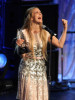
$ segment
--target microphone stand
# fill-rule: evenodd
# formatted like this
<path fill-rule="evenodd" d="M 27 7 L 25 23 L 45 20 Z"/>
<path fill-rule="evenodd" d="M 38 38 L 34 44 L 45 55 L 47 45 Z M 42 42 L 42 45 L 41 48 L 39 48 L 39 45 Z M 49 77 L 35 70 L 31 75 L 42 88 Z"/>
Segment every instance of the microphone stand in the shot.
<path fill-rule="evenodd" d="M 51 66 L 52 62 L 51 64 L 52 60 L 51 58 L 52 56 L 52 37 L 57 35 L 55 34 L 57 33 L 55 33 L 50 29 L 44 25 L 43 24 L 43 29 L 47 30 L 50 34 L 50 41 L 51 39 L 50 43 L 50 47 L 49 58 L 49 71 L 48 80 L 49 92 L 49 99 L 50 97 L 50 92 L 51 80 Z"/>
<path fill-rule="evenodd" d="M 51 38 L 50 47 L 49 60 L 49 76 L 48 74 L 49 85 L 51 85 L 51 63 L 52 51 L 52 35 L 51 33 L 51 37 L 50 40 Z"/>
<path fill-rule="evenodd" d="M 47 27 L 48 26 L 43 25 L 43 28 L 49 32 L 51 36 L 50 39 L 51 40 L 50 44 L 50 48 L 49 59 L 50 57 L 49 62 L 49 73 L 48 77 L 49 85 L 51 85 L 51 71 L 50 73 L 51 69 L 51 62 L 52 50 L 52 36 L 56 36 L 56 35 L 52 30 Z"/>
<path fill-rule="evenodd" d="M 50 93 L 51 81 L 51 66 L 52 62 L 51 64 L 52 58 L 51 60 L 52 54 L 52 38 L 55 34 L 56 37 L 56 34 L 50 29 L 44 25 L 45 26 L 43 26 L 45 30 L 47 30 L 50 34 L 51 35 L 50 38 L 51 42 L 50 40 L 50 46 L 49 59 L 49 71 L 48 80 L 49 92 L 49 99 L 50 97 Z"/>
<path fill-rule="evenodd" d="M 49 100 L 50 100 L 51 87 L 51 62 L 52 50 L 52 33 L 51 36 L 50 40 L 51 39 L 50 45 L 49 58 L 49 72 L 48 79 L 49 91 Z"/>

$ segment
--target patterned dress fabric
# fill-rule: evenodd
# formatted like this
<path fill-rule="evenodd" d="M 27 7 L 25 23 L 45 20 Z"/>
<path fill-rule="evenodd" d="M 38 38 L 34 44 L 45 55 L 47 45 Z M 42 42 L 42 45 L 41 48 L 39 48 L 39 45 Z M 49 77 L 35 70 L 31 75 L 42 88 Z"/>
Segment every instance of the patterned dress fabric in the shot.
<path fill-rule="evenodd" d="M 22 57 L 19 67 L 18 78 L 18 88 L 17 95 L 17 99 L 22 100 L 48 100 L 48 88 L 47 81 L 46 70 L 45 59 L 37 59 L 33 60 L 35 59 L 27 58 L 25 61 Z M 40 57 L 44 56 L 42 54 L 42 43 L 40 43 L 39 47 L 36 45 L 34 45 L 34 54 L 36 57 Z M 28 53 L 29 56 L 32 56 L 31 53 Z"/>

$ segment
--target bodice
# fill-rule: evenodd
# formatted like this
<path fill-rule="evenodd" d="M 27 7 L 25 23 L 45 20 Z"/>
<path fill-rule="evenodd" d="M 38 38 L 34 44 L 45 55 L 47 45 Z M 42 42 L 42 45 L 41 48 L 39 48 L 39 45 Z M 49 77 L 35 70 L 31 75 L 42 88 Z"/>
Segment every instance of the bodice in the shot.
<path fill-rule="evenodd" d="M 43 48 L 42 41 L 39 45 L 35 45 L 33 46 L 34 52 L 34 56 L 37 57 L 42 57 L 43 56 L 42 53 L 42 46 Z"/>
<path fill-rule="evenodd" d="M 39 45 L 35 44 L 36 45 L 33 45 L 34 56 L 35 58 L 40 57 L 44 58 L 43 57 L 42 50 L 43 44 L 42 46 L 42 41 Z M 29 59 L 33 58 L 33 56 L 32 51 L 27 53 L 26 54 L 25 58 L 31 58 Z"/>

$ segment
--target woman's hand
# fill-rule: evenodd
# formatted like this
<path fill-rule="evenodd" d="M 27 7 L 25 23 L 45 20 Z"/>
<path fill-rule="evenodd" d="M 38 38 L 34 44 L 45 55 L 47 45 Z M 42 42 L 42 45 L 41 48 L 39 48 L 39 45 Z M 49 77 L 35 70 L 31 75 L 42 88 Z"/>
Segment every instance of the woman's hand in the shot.
<path fill-rule="evenodd" d="M 64 27 L 64 31 L 67 31 L 67 25 L 68 21 L 64 19 L 62 19 L 63 27 Z"/>
<path fill-rule="evenodd" d="M 17 39 L 16 44 L 19 46 L 21 46 L 24 41 L 23 39 Z"/>

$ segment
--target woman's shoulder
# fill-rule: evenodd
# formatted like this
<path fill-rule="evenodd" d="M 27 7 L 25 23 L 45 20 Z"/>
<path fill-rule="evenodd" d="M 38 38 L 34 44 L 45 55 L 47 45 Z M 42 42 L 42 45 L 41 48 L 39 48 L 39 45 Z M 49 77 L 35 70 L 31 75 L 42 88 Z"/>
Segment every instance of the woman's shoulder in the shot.
<path fill-rule="evenodd" d="M 27 29 L 21 29 L 22 32 L 26 37 L 27 35 L 28 34 Z"/>
<path fill-rule="evenodd" d="M 27 29 L 21 29 L 22 32 L 26 34 L 27 33 Z"/>
<path fill-rule="evenodd" d="M 43 29 L 43 30 L 47 36 L 50 36 L 50 34 L 47 30 Z"/>
<path fill-rule="evenodd" d="M 27 29 L 23 29 L 21 30 L 27 42 L 28 41 L 29 41 Z"/>

